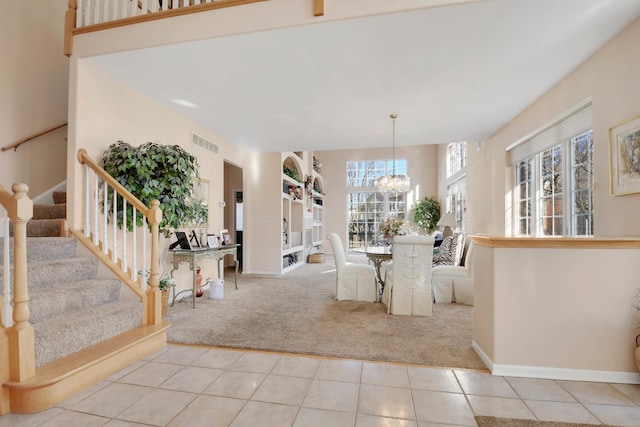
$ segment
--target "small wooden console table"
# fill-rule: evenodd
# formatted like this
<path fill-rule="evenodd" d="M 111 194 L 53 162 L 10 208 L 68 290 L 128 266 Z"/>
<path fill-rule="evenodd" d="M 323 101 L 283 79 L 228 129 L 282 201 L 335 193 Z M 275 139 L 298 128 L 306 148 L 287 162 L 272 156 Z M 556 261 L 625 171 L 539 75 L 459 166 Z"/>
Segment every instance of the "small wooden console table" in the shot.
<path fill-rule="evenodd" d="M 196 279 L 198 266 L 201 259 L 214 259 L 218 261 L 219 278 L 223 278 L 223 273 L 224 269 L 223 260 L 225 256 L 230 254 L 234 256 L 235 270 L 235 274 L 234 281 L 236 290 L 238 289 L 237 284 L 238 263 L 237 254 L 237 250 L 238 244 L 220 246 L 213 248 L 198 248 L 190 250 L 182 249 L 171 250 L 173 258 L 171 262 L 173 267 L 170 273 L 172 278 L 174 271 L 178 269 L 180 263 L 188 262 L 193 274 L 192 285 L 192 289 L 184 290 L 176 294 L 174 286 L 173 291 L 173 297 L 171 303 L 171 307 L 175 302 L 177 296 L 184 292 L 192 292 L 193 309 L 195 306 L 197 287 Z"/>

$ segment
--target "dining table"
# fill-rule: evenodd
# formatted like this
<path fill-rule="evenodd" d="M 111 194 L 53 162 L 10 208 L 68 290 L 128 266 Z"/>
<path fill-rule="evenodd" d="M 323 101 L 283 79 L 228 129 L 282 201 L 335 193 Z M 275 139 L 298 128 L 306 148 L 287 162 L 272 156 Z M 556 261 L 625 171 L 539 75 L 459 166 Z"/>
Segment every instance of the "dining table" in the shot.
<path fill-rule="evenodd" d="M 369 260 L 374 266 L 375 270 L 376 279 L 380 287 L 380 294 L 384 289 L 385 281 L 381 269 L 384 262 L 391 261 L 393 257 L 392 246 L 388 245 L 389 246 L 369 246 L 362 248 L 356 248 L 352 249 L 353 252 L 366 255 Z"/>

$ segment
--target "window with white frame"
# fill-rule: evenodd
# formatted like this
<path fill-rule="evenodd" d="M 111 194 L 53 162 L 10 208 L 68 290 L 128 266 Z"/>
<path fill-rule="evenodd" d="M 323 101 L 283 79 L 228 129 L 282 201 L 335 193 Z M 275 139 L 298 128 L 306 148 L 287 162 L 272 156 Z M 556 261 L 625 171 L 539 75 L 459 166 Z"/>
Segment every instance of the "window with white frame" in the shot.
<path fill-rule="evenodd" d="M 591 111 L 591 103 L 587 102 L 551 125 L 509 149 L 514 170 L 514 234 L 530 236 L 593 236 L 593 137 Z"/>
<path fill-rule="evenodd" d="M 447 150 L 447 178 L 451 177 L 466 168 L 466 142 L 448 143 Z"/>
<path fill-rule="evenodd" d="M 406 194 L 402 193 L 392 194 L 379 192 L 376 183 L 380 177 L 394 173 L 400 175 L 407 175 L 407 161 L 403 159 L 397 159 L 394 166 L 393 160 L 347 161 L 347 209 L 348 239 L 350 248 L 363 247 L 374 244 L 379 237 L 379 224 L 391 215 L 404 221 L 407 209 L 406 200 Z"/>
<path fill-rule="evenodd" d="M 451 143 L 447 145 L 447 193 L 445 211 L 453 213 L 456 219 L 457 224 L 456 228 L 460 230 L 465 230 L 466 218 L 466 152 L 467 142 L 458 142 L 456 143 Z"/>

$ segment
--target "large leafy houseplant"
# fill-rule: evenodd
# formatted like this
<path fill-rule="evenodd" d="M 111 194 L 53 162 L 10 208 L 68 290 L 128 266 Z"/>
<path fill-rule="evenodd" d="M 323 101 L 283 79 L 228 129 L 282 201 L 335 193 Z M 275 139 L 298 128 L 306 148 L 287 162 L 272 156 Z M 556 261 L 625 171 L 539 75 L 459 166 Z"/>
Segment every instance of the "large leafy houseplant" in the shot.
<path fill-rule="evenodd" d="M 193 177 L 199 178 L 197 158 L 178 145 L 164 145 L 153 142 L 148 142 L 138 147 L 134 147 L 122 140 L 110 146 L 103 154 L 100 165 L 122 185 L 148 207 L 153 199 L 159 199 L 163 214 L 160 230 L 165 237 L 169 236 L 172 229 L 176 229 L 191 220 L 192 207 L 187 204 L 193 199 L 194 195 Z M 123 213 L 121 200 L 119 200 L 116 216 L 118 226 L 122 227 Z M 132 230 L 132 209 L 128 206 L 127 213 L 127 229 Z M 143 223 L 142 215 L 138 212 L 136 219 L 136 224 L 141 227 Z"/>
<path fill-rule="evenodd" d="M 418 202 L 412 209 L 413 220 L 416 225 L 423 228 L 429 233 L 434 231 L 440 218 L 440 205 L 438 201 L 435 197 L 426 197 Z"/>

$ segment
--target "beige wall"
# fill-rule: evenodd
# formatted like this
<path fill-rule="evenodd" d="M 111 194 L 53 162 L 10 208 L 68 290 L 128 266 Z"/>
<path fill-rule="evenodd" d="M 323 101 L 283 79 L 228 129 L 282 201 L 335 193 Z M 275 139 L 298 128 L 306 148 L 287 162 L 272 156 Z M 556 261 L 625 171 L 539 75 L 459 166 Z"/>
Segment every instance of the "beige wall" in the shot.
<path fill-rule="evenodd" d="M 223 162 L 227 160 L 243 168 L 249 156 L 241 150 L 229 145 L 214 135 L 159 105 L 153 103 L 137 92 L 113 79 L 80 59 L 72 59 L 72 86 L 70 92 L 70 127 L 68 161 L 68 191 L 75 197 L 70 197 L 69 224 L 75 228 L 81 228 L 80 217 L 81 207 L 77 205 L 81 192 L 80 167 L 75 157 L 78 149 L 84 148 L 93 159 L 99 160 L 104 150 L 111 144 L 121 140 L 136 146 L 149 141 L 156 141 L 162 144 L 177 144 L 198 158 L 201 178 L 209 180 L 209 232 L 218 233 L 224 226 L 225 208 L 221 207 L 219 201 L 225 200 Z M 220 153 L 216 154 L 192 143 L 192 131 L 218 145 Z M 190 276 L 183 265 L 178 273 L 178 290 L 189 286 Z M 217 275 L 217 269 L 213 263 L 208 263 L 203 269 L 203 277 Z M 165 250 L 170 242 L 162 239 L 161 250 Z M 164 262 L 166 272 L 171 267 L 165 257 Z"/>
<path fill-rule="evenodd" d="M 621 196 L 610 196 L 609 151 L 609 129 L 624 120 L 640 114 L 640 56 L 637 45 L 640 38 L 640 19 L 636 21 L 530 106 L 522 112 L 492 137 L 482 142 L 479 150 L 468 147 L 468 230 L 473 233 L 484 233 L 492 235 L 508 235 L 510 230 L 506 229 L 509 214 L 508 193 L 510 187 L 511 173 L 506 167 L 506 147 L 533 131 L 548 123 L 585 98 L 592 95 L 594 142 L 594 234 L 599 237 L 640 236 L 640 216 L 636 213 L 640 202 L 640 194 Z"/>
<path fill-rule="evenodd" d="M 638 249 L 575 249 L 479 248 L 475 253 L 475 272 L 474 344 L 495 374 L 617 382 L 640 382 L 633 359 L 633 332 L 637 325 L 637 315 L 629 304 L 638 286 Z M 640 35 L 640 19 L 636 21 L 490 138 L 475 147 L 468 146 L 468 204 L 467 219 L 469 232 L 501 236 L 510 234 L 510 193 L 512 173 L 507 161 L 506 147 L 553 120 L 587 97 L 592 96 L 594 146 L 594 232 L 597 237 L 640 236 L 640 194 L 612 196 L 609 189 L 609 128 L 640 113 L 640 55 L 637 46 Z"/>
<path fill-rule="evenodd" d="M 67 97 L 69 61 L 62 53 L 63 16 L 67 6 L 67 0 L 34 0 L 30 1 L 3 1 L 0 16 L 0 57 L 2 61 L 0 68 L 0 139 L 2 146 L 9 145 L 30 136 L 67 122 Z M 65 180 L 66 170 L 66 127 L 25 143 L 17 149 L 0 153 L 0 184 L 9 189 L 14 182 L 24 182 L 30 186 L 29 196 L 33 198 Z M 60 18 L 52 22 L 54 15 Z"/>
<path fill-rule="evenodd" d="M 328 233 L 335 232 L 339 234 L 345 244 L 347 236 L 346 197 L 347 191 L 345 186 L 346 180 L 346 161 L 351 160 L 368 160 L 387 159 L 391 158 L 391 147 L 374 149 L 348 150 L 315 151 L 314 155 L 322 165 L 321 171 L 326 195 L 324 205 L 324 220 L 325 240 Z M 407 147 L 396 147 L 396 159 L 408 159 L 408 172 L 411 179 L 411 189 L 407 196 L 410 204 L 427 196 L 437 196 L 437 145 L 423 145 Z M 326 244 L 325 248 L 330 253 L 330 245 Z"/>

